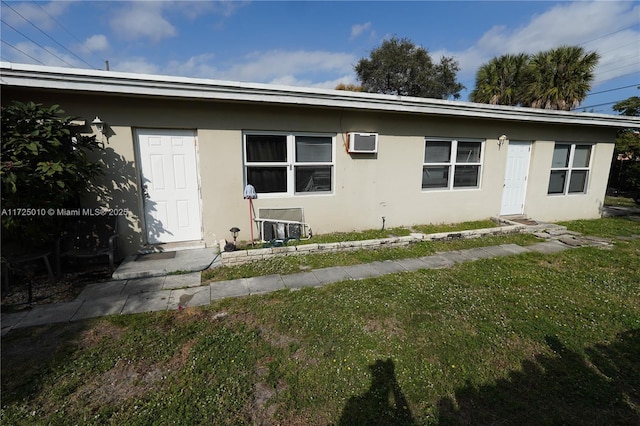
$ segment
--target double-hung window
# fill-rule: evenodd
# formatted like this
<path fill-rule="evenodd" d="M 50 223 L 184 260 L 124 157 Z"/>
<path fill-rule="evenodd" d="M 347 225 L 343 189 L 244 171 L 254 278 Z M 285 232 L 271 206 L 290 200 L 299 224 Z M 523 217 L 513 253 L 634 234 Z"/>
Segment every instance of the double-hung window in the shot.
<path fill-rule="evenodd" d="M 554 147 L 548 190 L 548 194 L 560 194 L 585 193 L 587 189 L 587 185 L 590 168 L 592 149 L 592 145 L 588 144 L 562 143 L 556 143 Z"/>
<path fill-rule="evenodd" d="M 271 194 L 286 195 L 320 193 L 331 193 L 333 189 L 334 157 L 335 135 L 298 134 L 270 133 L 244 133 L 244 158 L 246 183 L 253 185 L 258 194 Z"/>
<path fill-rule="evenodd" d="M 422 189 L 460 189 L 479 188 L 480 183 L 483 140 L 451 140 L 440 138 L 426 138 L 424 155 L 422 179 Z"/>

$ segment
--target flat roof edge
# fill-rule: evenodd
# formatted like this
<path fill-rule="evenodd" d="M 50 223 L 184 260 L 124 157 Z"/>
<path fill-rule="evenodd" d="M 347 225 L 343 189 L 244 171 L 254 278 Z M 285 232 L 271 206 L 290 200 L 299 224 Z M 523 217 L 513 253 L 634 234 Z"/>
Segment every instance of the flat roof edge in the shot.
<path fill-rule="evenodd" d="M 8 86 L 117 94 L 136 96 L 152 96 L 172 98 L 287 104 L 379 111 L 482 118 L 515 121 L 543 122 L 558 124 L 575 124 L 617 128 L 640 127 L 640 118 L 634 117 L 501 106 L 435 99 L 396 96 L 390 95 L 254 83 L 236 82 L 196 78 L 153 75 L 82 69 L 54 67 L 0 62 L 0 84 Z"/>

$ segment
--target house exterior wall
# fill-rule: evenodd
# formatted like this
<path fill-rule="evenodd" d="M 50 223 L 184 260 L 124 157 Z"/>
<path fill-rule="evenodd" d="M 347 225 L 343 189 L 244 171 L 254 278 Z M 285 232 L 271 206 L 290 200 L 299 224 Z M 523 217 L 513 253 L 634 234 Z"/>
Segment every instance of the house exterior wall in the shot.
<path fill-rule="evenodd" d="M 70 115 L 77 115 L 90 121 L 97 115 L 110 126 L 105 151 L 98 155 L 108 171 L 102 183 L 111 189 L 108 199 L 87 199 L 89 205 L 129 209 L 129 213 L 120 219 L 121 243 L 126 254 L 134 252 L 144 244 L 143 204 L 139 189 L 140 173 L 135 128 L 196 130 L 204 242 L 210 247 L 223 238 L 230 238 L 229 228 L 240 227 L 239 240 L 250 240 L 248 201 L 244 200 L 243 131 L 308 132 L 335 135 L 335 161 L 332 194 L 261 197 L 254 201 L 255 208 L 303 208 L 306 220 L 316 233 L 381 228 L 384 216 L 387 227 L 432 223 L 451 223 L 482 219 L 499 215 L 506 164 L 508 143 L 499 147 L 498 138 L 504 133 L 513 141 L 532 141 L 532 147 L 524 213 L 536 219 L 548 221 L 598 217 L 604 198 L 616 129 L 593 127 L 517 122 L 483 119 L 434 117 L 417 114 L 300 106 L 285 106 L 209 101 L 141 98 L 23 89 L 7 86 L 2 93 L 2 103 L 14 99 L 61 105 Z M 484 140 L 479 189 L 421 190 L 425 137 L 471 138 Z M 594 143 L 588 190 L 586 194 L 560 196 L 547 194 L 553 149 L 555 141 Z M 345 148 L 345 134 L 349 131 L 379 132 L 378 154 L 374 155 L 348 154 Z"/>

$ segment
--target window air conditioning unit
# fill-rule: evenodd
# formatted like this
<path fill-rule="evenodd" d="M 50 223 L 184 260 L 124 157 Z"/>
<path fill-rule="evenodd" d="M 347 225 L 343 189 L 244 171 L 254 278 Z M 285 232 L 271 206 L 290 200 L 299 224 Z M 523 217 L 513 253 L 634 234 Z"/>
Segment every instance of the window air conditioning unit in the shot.
<path fill-rule="evenodd" d="M 378 133 L 366 133 L 356 132 L 354 133 L 348 133 L 348 153 L 357 153 L 370 154 L 377 153 L 378 143 Z"/>

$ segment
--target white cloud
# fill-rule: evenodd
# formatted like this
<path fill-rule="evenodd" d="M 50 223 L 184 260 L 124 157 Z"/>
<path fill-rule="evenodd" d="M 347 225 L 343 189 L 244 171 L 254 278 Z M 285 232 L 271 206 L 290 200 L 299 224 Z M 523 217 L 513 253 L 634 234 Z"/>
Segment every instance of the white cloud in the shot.
<path fill-rule="evenodd" d="M 186 62 L 175 61 L 171 61 L 162 71 L 170 75 L 178 75 L 202 78 L 219 78 L 219 72 L 217 68 L 211 64 L 214 58 L 214 54 L 203 54 L 189 58 Z"/>
<path fill-rule="evenodd" d="M 43 64 L 49 66 L 57 66 L 68 67 L 70 66 L 82 68 L 83 64 L 76 58 L 63 52 L 61 52 L 50 46 L 39 46 L 31 42 L 19 42 L 14 45 L 16 49 L 3 49 L 3 56 L 5 56 L 11 61 L 23 63 L 34 63 Z"/>
<path fill-rule="evenodd" d="M 347 54 L 318 51 L 292 51 L 277 50 L 265 52 L 255 52 L 245 56 L 241 61 L 225 66 L 220 66 L 214 60 L 214 54 L 203 54 L 192 57 L 185 61 L 171 61 L 164 66 L 159 66 L 150 62 L 144 58 L 134 58 L 124 61 L 112 61 L 112 70 L 140 73 L 174 75 L 235 81 L 259 82 L 263 83 L 333 89 L 339 83 L 357 83 L 352 64 L 356 59 L 352 56 Z"/>
<path fill-rule="evenodd" d="M 372 35 L 374 34 L 373 29 L 372 31 L 372 26 L 371 22 L 367 22 L 363 24 L 356 24 L 352 26 L 351 31 L 350 40 L 352 40 L 362 35 L 363 33 L 368 32 Z"/>
<path fill-rule="evenodd" d="M 123 61 L 112 61 L 110 64 L 111 70 L 115 71 L 136 73 L 149 74 L 158 74 L 161 72 L 160 68 L 155 64 L 148 62 L 145 58 L 137 57 L 133 57 L 127 59 Z"/>
<path fill-rule="evenodd" d="M 311 74 L 317 75 L 328 74 L 346 74 L 352 71 L 356 58 L 350 54 L 319 51 L 307 51 L 301 50 L 295 51 L 273 50 L 265 52 L 256 52 L 246 56 L 242 61 L 221 72 L 223 78 L 232 80 L 266 82 L 270 82 L 285 76 L 297 76 L 298 79 Z"/>
<path fill-rule="evenodd" d="M 45 4 L 37 4 L 33 2 L 24 2 L 20 3 L 8 2 L 8 6 L 2 5 L 2 16 L 4 20 L 14 27 L 27 26 L 31 26 L 25 21 L 27 20 L 43 30 L 49 30 L 53 28 L 57 25 L 51 17 L 56 18 L 62 15 L 71 4 L 70 2 L 51 1 Z"/>
<path fill-rule="evenodd" d="M 86 51 L 91 52 L 108 50 L 110 46 L 106 36 L 101 34 L 96 34 L 86 39 L 83 44 L 83 47 Z"/>
<path fill-rule="evenodd" d="M 173 25 L 162 15 L 166 4 L 162 2 L 150 1 L 136 1 L 128 4 L 117 11 L 110 21 L 110 25 L 115 33 L 122 38 L 131 40 L 140 39 L 148 39 L 154 42 L 158 42 L 164 39 L 177 35 L 177 31 Z"/>
<path fill-rule="evenodd" d="M 580 1 L 560 4 L 539 15 L 534 16 L 526 25 L 518 28 L 512 28 L 507 25 L 494 26 L 484 34 L 476 44 L 462 51 L 439 50 L 430 52 L 434 59 L 438 59 L 442 55 L 455 57 L 461 65 L 459 80 L 466 82 L 467 86 L 473 85 L 475 73 L 479 66 L 494 57 L 509 53 L 534 53 L 565 45 L 580 45 L 588 51 L 596 50 L 601 56 L 596 72 L 595 84 L 636 71 L 640 68 L 640 52 L 637 47 L 637 41 L 640 37 L 640 31 L 629 29 L 612 34 L 618 29 L 628 27 L 636 23 L 640 12 L 640 6 L 632 2 L 619 2 L 603 1 L 587 2 Z"/>

